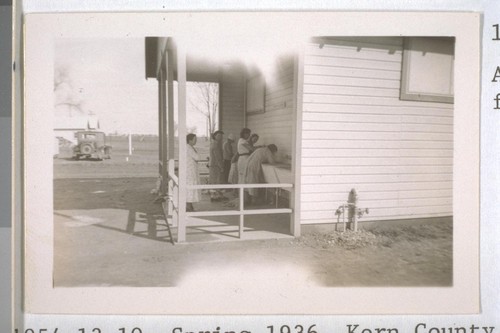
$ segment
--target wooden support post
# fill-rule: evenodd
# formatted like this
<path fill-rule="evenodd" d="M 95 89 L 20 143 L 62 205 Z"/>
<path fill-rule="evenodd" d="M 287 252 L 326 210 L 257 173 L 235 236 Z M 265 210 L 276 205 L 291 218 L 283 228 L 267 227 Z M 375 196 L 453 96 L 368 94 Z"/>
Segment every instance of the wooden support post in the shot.
<path fill-rule="evenodd" d="M 165 62 L 165 81 L 163 86 L 165 93 L 164 105 L 166 109 L 165 119 L 163 123 L 165 136 L 163 144 L 165 158 L 167 161 L 169 175 L 175 175 L 175 152 L 174 109 L 174 68 L 175 70 L 174 56 L 175 50 L 173 49 L 172 40 L 169 38 L 167 42 L 167 47 L 164 58 Z M 179 204 L 178 189 L 176 186 L 171 186 L 168 193 L 172 201 L 168 208 L 172 215 L 172 225 L 178 228 L 178 210 L 174 209 L 174 203 L 177 208 Z"/>
<path fill-rule="evenodd" d="M 175 46 L 177 47 L 177 70 L 178 92 L 178 121 L 179 155 L 179 188 L 179 203 L 178 210 L 179 214 L 177 242 L 186 242 L 186 226 L 187 222 L 186 209 L 186 198 L 187 194 L 186 181 L 187 177 L 186 170 L 187 155 L 186 130 L 186 73 L 186 54 L 182 42 Z"/>
<path fill-rule="evenodd" d="M 167 97 L 166 102 L 168 113 L 166 124 L 168 129 L 167 131 L 168 135 L 167 145 L 166 149 L 168 154 L 167 159 L 175 159 L 175 136 L 174 113 L 174 61 L 173 50 L 169 49 L 167 53 L 167 71 L 166 75 L 167 83 Z"/>
<path fill-rule="evenodd" d="M 160 70 L 160 106 L 159 127 L 160 131 L 159 135 L 160 147 L 160 172 L 162 181 L 161 184 L 161 191 L 162 195 L 168 195 L 168 160 L 166 142 L 168 141 L 166 123 L 167 125 L 167 109 L 166 102 L 167 98 L 166 85 L 166 79 L 167 63 L 165 58 L 162 58 L 162 64 Z M 168 52 L 166 52 L 164 57 L 168 57 Z"/>
<path fill-rule="evenodd" d="M 157 73 L 158 87 L 158 135 L 159 141 L 158 139 L 159 159 L 159 167 L 158 172 L 160 176 L 163 175 L 163 167 L 162 163 L 163 157 L 163 144 L 162 139 L 163 141 L 162 134 L 163 130 L 162 129 L 162 108 L 164 96 L 162 96 L 162 72 L 161 70 Z M 166 180 L 162 178 L 162 182 L 160 186 L 160 194 L 163 195 L 167 193 L 168 189 L 165 184 Z"/>
<path fill-rule="evenodd" d="M 243 187 L 240 187 L 239 190 L 239 209 L 240 213 L 239 220 L 239 238 L 241 239 L 243 238 L 244 220 L 244 215 L 240 212 L 243 212 L 244 208 L 244 191 Z"/>
<path fill-rule="evenodd" d="M 301 181 L 301 161 L 302 119 L 303 97 L 304 65 L 304 51 L 302 48 L 294 58 L 294 70 L 293 91 L 294 95 L 293 104 L 293 112 L 295 123 L 292 134 L 292 174 L 294 178 L 294 187 L 290 193 L 290 205 L 293 210 L 293 213 L 290 218 L 290 230 L 292 235 L 296 237 L 300 236 L 300 203 Z"/>

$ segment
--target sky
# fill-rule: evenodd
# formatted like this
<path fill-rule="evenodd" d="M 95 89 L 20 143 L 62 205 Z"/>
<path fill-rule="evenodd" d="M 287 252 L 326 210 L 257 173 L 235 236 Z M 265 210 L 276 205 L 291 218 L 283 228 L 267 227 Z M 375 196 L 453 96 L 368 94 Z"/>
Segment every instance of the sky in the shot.
<path fill-rule="evenodd" d="M 94 113 L 99 120 L 102 130 L 108 133 L 135 134 L 157 134 L 158 86 L 157 79 L 145 79 L 145 38 L 122 38 L 118 39 L 100 38 L 61 38 L 56 41 L 54 53 L 55 79 L 60 78 L 57 71 L 62 69 L 66 74 L 64 88 L 55 90 L 55 104 L 65 99 L 80 103 L 84 113 Z M 221 63 L 237 60 L 251 67 L 257 66 L 265 76 L 270 75 L 277 55 L 285 53 L 295 49 L 300 41 L 292 34 L 285 36 L 278 34 L 271 34 L 263 38 L 261 34 L 254 33 L 242 36 L 229 30 L 222 36 L 208 29 L 203 35 L 191 34 L 188 38 L 180 36 L 179 40 L 192 55 Z M 195 134 L 206 135 L 206 118 L 199 112 L 187 110 L 187 128 L 196 128 Z M 189 100 L 201 100 L 195 95 L 199 90 L 187 85 L 187 107 L 191 104 Z M 56 117 L 69 112 L 58 106 L 55 110 Z"/>
<path fill-rule="evenodd" d="M 156 79 L 145 79 L 145 43 L 143 38 L 129 39 L 83 39 L 59 39 L 55 46 L 55 58 L 54 62 L 55 70 L 62 69 L 66 75 L 64 87 L 56 90 L 55 101 L 69 100 L 80 104 L 84 113 L 94 113 L 99 120 L 102 131 L 109 133 L 117 132 L 121 134 L 158 134 L 158 83 Z M 205 134 L 206 118 L 198 112 L 190 112 L 187 118 L 187 128 L 197 127 L 197 134 Z M 188 98 L 197 90 L 188 88 Z M 67 113 L 59 108 L 56 117 Z"/>

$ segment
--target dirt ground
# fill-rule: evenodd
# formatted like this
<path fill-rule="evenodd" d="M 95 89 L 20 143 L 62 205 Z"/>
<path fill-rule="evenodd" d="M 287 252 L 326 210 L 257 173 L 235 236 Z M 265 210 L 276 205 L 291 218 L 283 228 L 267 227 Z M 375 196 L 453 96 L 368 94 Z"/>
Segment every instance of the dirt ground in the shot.
<path fill-rule="evenodd" d="M 406 226 L 377 227 L 355 233 L 334 231 L 333 227 L 325 232 L 305 231 L 302 237 L 296 239 L 288 235 L 288 220 L 280 216 L 249 219 L 246 225 L 249 231 L 266 228 L 280 236 L 273 239 L 240 241 L 229 236 L 227 242 L 213 242 L 207 241 L 173 245 L 165 223 L 160 204 L 154 202 L 155 196 L 149 192 L 156 186 L 156 163 L 154 158 L 144 159 L 138 155 L 125 161 L 127 156 L 116 153 L 110 161 L 71 161 L 62 156 L 54 160 L 54 234 L 55 238 L 54 283 L 55 287 L 98 286 L 135 286 L 140 287 L 187 286 L 194 275 L 212 274 L 223 282 L 225 276 L 246 276 L 266 271 L 264 281 L 285 281 L 291 278 L 305 284 L 329 287 L 346 286 L 452 286 L 452 221 Z M 193 227 L 188 232 L 188 239 L 196 240 L 198 235 L 210 240 L 202 228 Z M 237 222 L 228 219 L 227 228 L 236 228 Z"/>

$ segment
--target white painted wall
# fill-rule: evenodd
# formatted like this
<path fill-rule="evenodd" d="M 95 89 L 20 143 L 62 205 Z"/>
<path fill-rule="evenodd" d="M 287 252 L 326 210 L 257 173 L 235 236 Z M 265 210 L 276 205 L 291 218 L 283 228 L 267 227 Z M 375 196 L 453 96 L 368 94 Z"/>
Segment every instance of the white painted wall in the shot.
<path fill-rule="evenodd" d="M 221 74 L 221 80 L 219 85 L 220 103 L 220 128 L 225 132 L 224 141 L 231 132 L 234 135 L 236 143 L 238 139 L 240 131 L 244 126 L 244 76 L 244 68 L 238 65 L 234 65 L 229 67 L 223 67 Z"/>
<path fill-rule="evenodd" d="M 293 56 L 287 56 L 277 60 L 276 65 L 273 71 L 265 75 L 266 82 L 265 101 L 265 113 L 260 113 L 247 115 L 247 127 L 260 136 L 259 144 L 269 144 L 273 143 L 277 145 L 280 155 L 291 154 L 293 137 L 292 136 L 294 123 L 293 110 Z"/>
<path fill-rule="evenodd" d="M 405 101 L 399 100 L 403 38 L 342 38 L 322 40 L 326 44 L 310 43 L 305 53 L 303 114 L 302 130 L 301 223 L 323 223 L 336 221 L 335 211 L 339 205 L 346 201 L 351 188 L 357 188 L 361 206 L 370 208 L 370 214 L 364 217 L 361 221 L 446 216 L 452 215 L 453 144 L 453 104 Z"/>

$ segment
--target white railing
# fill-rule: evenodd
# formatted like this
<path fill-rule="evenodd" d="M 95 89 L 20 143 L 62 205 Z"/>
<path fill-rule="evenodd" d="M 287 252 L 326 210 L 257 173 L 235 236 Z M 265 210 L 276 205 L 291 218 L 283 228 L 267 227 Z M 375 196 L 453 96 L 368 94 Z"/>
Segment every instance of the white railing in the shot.
<path fill-rule="evenodd" d="M 260 184 L 220 184 L 186 185 L 186 189 L 195 190 L 210 190 L 233 189 L 238 189 L 238 197 L 239 205 L 238 209 L 213 211 L 205 211 L 185 212 L 185 216 L 194 218 L 198 217 L 219 216 L 239 216 L 239 223 L 238 228 L 239 238 L 243 238 L 244 224 L 244 220 L 245 216 L 250 215 L 277 214 L 292 214 L 293 210 L 289 208 L 255 209 L 245 209 L 244 204 L 244 193 L 245 189 L 260 188 L 273 188 L 278 189 L 289 188 L 293 188 L 293 184 L 283 183 L 272 184 L 270 183 L 262 183 Z M 167 175 L 167 187 L 168 185 L 167 199 L 163 204 L 163 208 L 167 219 L 171 220 L 166 222 L 175 227 L 179 227 L 179 208 L 183 203 L 179 202 L 179 193 L 180 187 L 178 175 L 176 173 L 176 160 L 170 159 L 167 163 L 168 172 Z M 200 160 L 199 163 L 206 163 L 206 160 Z M 182 221 L 184 226 L 186 221 Z"/>
<path fill-rule="evenodd" d="M 290 208 L 259 209 L 244 209 L 244 190 L 254 188 L 275 188 L 279 189 L 284 188 L 293 188 L 293 184 L 275 184 L 265 183 L 263 184 L 243 184 L 197 185 L 187 185 L 187 189 L 198 190 L 238 189 L 239 209 L 235 210 L 209 211 L 186 212 L 186 216 L 191 217 L 214 216 L 239 216 L 239 238 L 243 238 L 244 222 L 244 217 L 247 215 L 272 214 L 282 214 L 286 213 L 290 214 L 294 211 Z"/>

